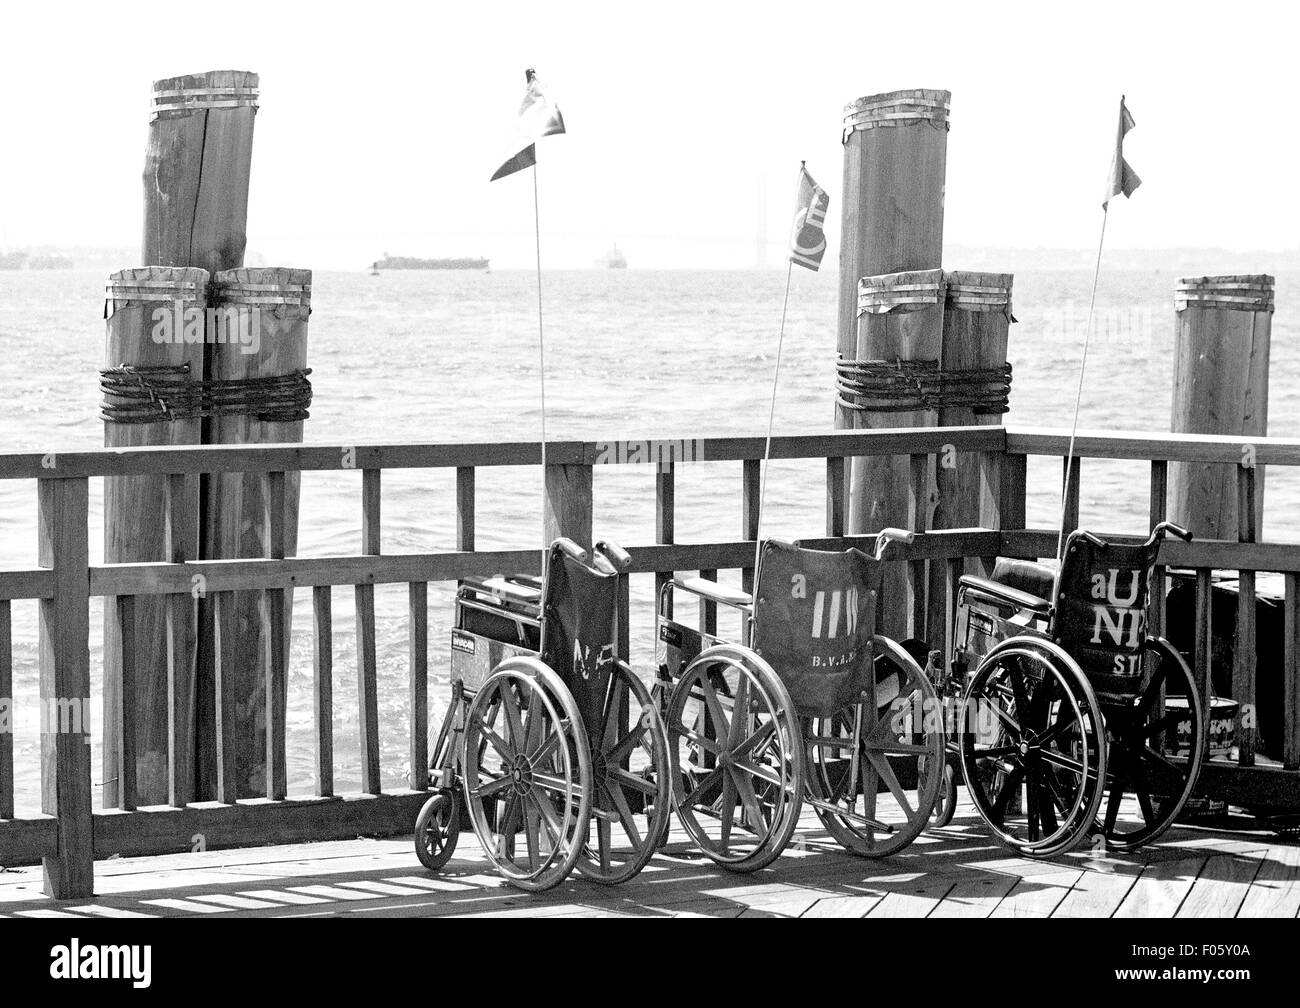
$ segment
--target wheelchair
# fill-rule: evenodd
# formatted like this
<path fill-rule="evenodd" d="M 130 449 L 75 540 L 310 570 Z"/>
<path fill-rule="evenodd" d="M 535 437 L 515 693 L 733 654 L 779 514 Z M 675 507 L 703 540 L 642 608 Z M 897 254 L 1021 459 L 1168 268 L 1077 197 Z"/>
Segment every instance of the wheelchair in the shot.
<path fill-rule="evenodd" d="M 658 693 L 669 739 L 674 805 L 687 834 L 711 860 L 733 871 L 752 871 L 771 863 L 790 842 L 806 801 L 832 836 L 849 851 L 867 857 L 887 856 L 904 848 L 927 827 L 945 768 L 945 739 L 937 694 L 925 671 L 901 645 L 874 632 L 884 550 L 892 540 L 912 541 L 911 533 L 889 528 L 878 535 L 873 557 L 855 549 L 832 553 L 767 539 L 760 550 L 753 595 L 698 577 L 674 577 L 661 590 L 657 618 Z M 711 618 L 701 617 L 698 627 L 673 616 L 674 596 L 692 595 L 704 608 L 724 607 L 740 617 L 740 641 L 720 637 Z"/>
<path fill-rule="evenodd" d="M 1146 633 L 1151 574 L 1166 533 L 1190 540 L 1189 532 L 1162 521 L 1143 544 L 1109 543 L 1082 529 L 1067 537 L 1059 571 L 1037 563 L 999 558 L 991 578 L 963 576 L 958 580 L 955 649 L 945 670 L 934 651 L 928 668 L 957 723 L 950 723 L 949 757 L 959 769 L 976 811 L 999 840 L 1022 855 L 1042 859 L 1070 851 L 1086 838 L 1106 852 L 1127 852 L 1157 838 L 1173 823 L 1193 793 L 1204 756 L 1209 717 L 1188 664 L 1166 640 Z M 948 773 L 933 824 L 946 825 L 956 801 L 955 774 Z"/>
<path fill-rule="evenodd" d="M 600 542 L 591 555 L 568 539 L 558 539 L 547 551 L 544 578 L 504 577 L 459 583 L 450 642 L 452 697 L 430 757 L 428 785 L 436 789 L 417 817 L 414 846 L 422 865 L 436 872 L 451 859 L 465 818 L 497 871 L 518 888 L 539 893 L 561 883 L 573 869 L 599 883 L 612 884 L 633 878 L 649 860 L 667 830 L 671 806 L 668 744 L 657 708 L 648 690 L 617 652 L 619 575 L 631 562 L 625 550 Z"/>

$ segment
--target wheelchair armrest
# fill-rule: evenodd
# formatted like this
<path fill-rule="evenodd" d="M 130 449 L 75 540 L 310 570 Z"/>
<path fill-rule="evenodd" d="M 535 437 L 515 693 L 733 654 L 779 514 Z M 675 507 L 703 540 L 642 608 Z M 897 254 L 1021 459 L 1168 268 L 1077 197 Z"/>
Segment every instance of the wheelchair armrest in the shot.
<path fill-rule="evenodd" d="M 1026 610 L 1045 617 L 1051 613 L 1052 604 L 1049 600 L 991 580 L 971 575 L 962 575 L 959 580 L 959 588 L 971 590 L 988 597 L 995 601 L 1020 610 Z"/>
<path fill-rule="evenodd" d="M 673 577 L 674 586 L 709 601 L 737 608 L 747 609 L 752 606 L 752 596 L 748 593 L 738 589 L 728 587 L 701 577 Z"/>

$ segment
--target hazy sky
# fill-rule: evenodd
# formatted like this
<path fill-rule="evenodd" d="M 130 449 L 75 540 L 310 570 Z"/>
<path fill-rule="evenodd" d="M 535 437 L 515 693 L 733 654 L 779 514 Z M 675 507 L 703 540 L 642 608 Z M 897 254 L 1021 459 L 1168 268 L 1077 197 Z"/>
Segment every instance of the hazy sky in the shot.
<path fill-rule="evenodd" d="M 211 69 L 249 69 L 262 75 L 249 214 L 249 246 L 275 264 L 355 268 L 382 254 L 488 254 L 499 267 L 529 265 L 532 253 L 532 187 L 526 172 L 489 184 L 522 94 L 524 68 L 534 66 L 565 114 L 569 134 L 542 141 L 539 158 L 544 255 L 552 266 L 587 265 L 616 239 L 636 266 L 748 266 L 755 261 L 760 205 L 765 206 L 770 262 L 781 259 L 800 158 L 831 194 L 831 250 L 837 248 L 843 104 L 861 95 L 910 86 L 953 91 L 946 210 L 946 239 L 965 246 L 1093 246 L 1119 95 L 1125 92 L 1137 123 L 1126 152 L 1145 185 L 1112 213 L 1107 242 L 1114 247 L 1204 245 L 1246 250 L 1300 247 L 1295 47 L 1300 18 L 1292 4 L 1087 3 L 1062 12 L 1046 4 L 696 3 L 461 3 L 266 3 L 215 7 L 37 3 L 2 9 L 0 73 L 0 244 L 138 244 L 141 216 L 141 178 L 152 79 Z"/>

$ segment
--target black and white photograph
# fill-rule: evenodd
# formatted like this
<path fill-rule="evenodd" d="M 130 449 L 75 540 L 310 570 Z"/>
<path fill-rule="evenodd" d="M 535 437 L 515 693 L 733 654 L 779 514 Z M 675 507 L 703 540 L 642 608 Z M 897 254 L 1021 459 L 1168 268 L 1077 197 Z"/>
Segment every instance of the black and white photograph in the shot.
<path fill-rule="evenodd" d="M 1288 975 L 1280 920 L 1300 915 L 1300 224 L 1295 59 L 1300 13 L 1282 4 L 778 3 L 297 3 L 120 6 L 53 0 L 0 10 L 0 914 L 15 977 L 166 993 L 198 935 L 172 920 L 240 920 L 209 941 L 216 955 L 278 941 L 316 946 L 320 961 L 370 947 L 432 952 L 426 919 L 892 918 L 866 940 L 917 970 L 950 945 L 990 970 L 1003 946 L 1034 971 L 1072 947 L 1083 984 L 1232 988 Z M 346 939 L 251 919 L 369 919 Z"/>

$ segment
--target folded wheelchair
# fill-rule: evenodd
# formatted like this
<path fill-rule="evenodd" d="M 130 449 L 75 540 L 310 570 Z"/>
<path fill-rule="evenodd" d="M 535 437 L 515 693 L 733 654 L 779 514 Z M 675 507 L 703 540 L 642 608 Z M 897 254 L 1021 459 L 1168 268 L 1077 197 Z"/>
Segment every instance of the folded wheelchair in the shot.
<path fill-rule="evenodd" d="M 1128 851 L 1157 838 L 1176 819 L 1193 792 L 1205 752 L 1209 717 L 1188 664 L 1166 640 L 1148 634 L 1151 575 L 1166 533 L 1190 540 L 1189 532 L 1162 521 L 1143 544 L 1109 543 L 1084 530 L 1067 537 L 1059 571 L 1036 563 L 1001 559 L 988 579 L 965 575 L 958 580 L 955 646 L 946 669 L 933 653 L 929 669 L 948 704 L 949 751 L 979 815 L 1002 842 L 1026 857 L 1049 857 L 1069 851 L 1086 838 L 1101 852 Z M 955 778 L 948 774 L 934 824 L 946 825 L 956 801 Z"/>
<path fill-rule="evenodd" d="M 850 852 L 869 857 L 886 856 L 904 848 L 925 829 L 942 782 L 945 764 L 945 738 L 938 695 L 921 667 L 901 645 L 875 633 L 882 556 L 890 541 L 912 539 L 911 533 L 889 528 L 877 536 L 873 557 L 855 549 L 830 553 L 768 539 L 761 547 L 753 595 L 699 577 L 677 577 L 663 586 L 658 605 L 658 692 L 670 743 L 675 807 L 686 832 L 708 857 L 732 871 L 753 871 L 778 858 L 796 830 L 803 803 L 810 805 L 829 833 Z M 739 639 L 729 640 L 716 632 L 716 607 L 724 607 L 740 617 Z M 697 625 L 673 615 L 685 595 L 698 600 L 704 612 Z"/>
<path fill-rule="evenodd" d="M 532 892 L 557 886 L 573 869 L 600 883 L 615 883 L 634 877 L 647 862 L 667 831 L 671 805 L 668 743 L 652 695 L 618 653 L 618 578 L 631 559 L 616 546 L 600 542 L 591 555 L 567 539 L 559 539 L 548 549 L 544 578 L 501 578 L 460 582 L 451 637 L 452 700 L 431 753 L 428 783 L 437 790 L 420 812 L 415 829 L 416 854 L 427 868 L 439 871 L 453 855 L 465 816 L 492 864 L 512 884 Z"/>

